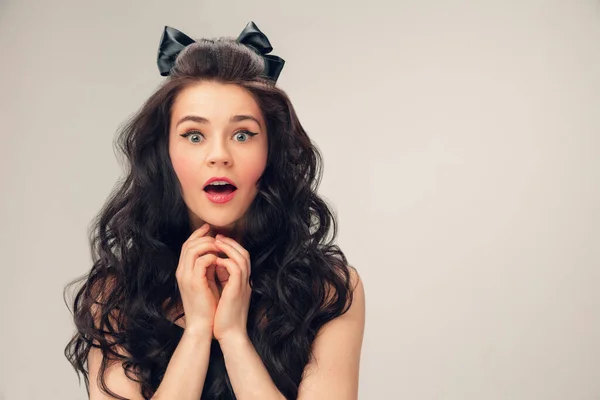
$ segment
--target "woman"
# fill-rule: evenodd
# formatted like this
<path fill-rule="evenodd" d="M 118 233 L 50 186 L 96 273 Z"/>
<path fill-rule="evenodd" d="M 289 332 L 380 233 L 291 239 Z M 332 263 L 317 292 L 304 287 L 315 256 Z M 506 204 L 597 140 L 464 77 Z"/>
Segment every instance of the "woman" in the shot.
<path fill-rule="evenodd" d="M 236 40 L 228 38 L 194 41 L 174 28 L 166 27 L 161 40 L 158 59 L 159 71 L 168 78 L 120 132 L 119 144 L 130 164 L 129 172 L 98 215 L 91 239 L 94 264 L 72 303 L 77 331 L 64 353 L 84 379 L 91 399 L 294 399 L 353 399 L 357 397 L 359 363 L 364 327 L 364 290 L 356 270 L 349 266 L 343 253 L 333 242 L 336 236 L 336 217 L 316 192 L 321 176 L 321 156 L 302 127 L 286 94 L 274 85 L 285 61 L 270 54 L 269 40 L 251 21 Z"/>

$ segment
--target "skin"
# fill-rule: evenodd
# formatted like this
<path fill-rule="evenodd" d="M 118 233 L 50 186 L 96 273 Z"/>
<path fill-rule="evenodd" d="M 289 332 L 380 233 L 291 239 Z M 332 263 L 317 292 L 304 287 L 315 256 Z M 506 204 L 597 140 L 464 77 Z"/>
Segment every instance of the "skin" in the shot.
<path fill-rule="evenodd" d="M 207 253 L 222 256 L 207 268 L 208 283 L 217 303 L 221 296 L 221 290 L 229 280 L 230 272 L 225 266 L 230 256 L 221 247 L 235 246 L 235 257 L 246 251 L 238 244 L 243 228 L 245 214 L 257 194 L 257 183 L 266 166 L 268 151 L 268 139 L 265 121 L 261 109 L 250 93 L 238 85 L 207 81 L 203 81 L 186 88 L 179 93 L 172 106 L 169 137 L 169 155 L 176 175 L 180 183 L 184 201 L 188 209 L 192 228 L 196 230 L 208 223 L 210 230 L 202 235 L 215 246 Z M 208 179 L 215 176 L 231 178 L 237 188 L 234 199 L 221 205 L 210 201 L 203 189 Z M 183 327 L 190 323 L 189 312 L 175 323 Z M 224 240 L 235 239 L 228 244 L 216 240 L 217 235 L 224 235 Z M 197 322 L 214 327 L 214 320 Z M 172 314 L 182 311 L 179 307 Z"/>
<path fill-rule="evenodd" d="M 268 144 L 263 115 L 253 97 L 244 89 L 235 85 L 210 82 L 202 82 L 184 89 L 174 102 L 169 137 L 169 152 L 194 229 L 183 247 L 176 275 L 188 319 L 174 321 L 185 329 L 153 400 L 177 399 L 184 400 L 199 399 L 208 367 L 211 342 L 213 338 L 219 341 L 232 387 L 238 399 L 285 400 L 271 378 L 248 336 L 246 328 L 251 292 L 249 277 L 251 273 L 250 256 L 238 240 L 244 225 L 244 216 L 257 193 L 256 185 L 266 166 Z M 363 284 L 356 270 L 351 268 L 352 283 L 355 288 L 353 302 L 348 312 L 324 325 L 313 342 L 312 355 L 299 388 L 298 400 L 328 399 L 333 400 L 357 400 L 359 367 L 365 320 L 365 305 Z M 213 204 L 203 191 L 204 184 L 211 176 L 228 176 L 238 187 L 235 198 L 226 204 Z M 106 383 L 116 393 L 136 400 L 141 399 L 139 385 L 127 377 L 120 363 L 113 363 L 106 374 Z M 91 400 L 109 399 L 98 389 L 97 378 L 102 356 L 98 349 L 92 349 L 88 358 L 90 375 Z M 203 116 L 207 121 L 187 121 L 178 125 L 178 121 L 189 115 Z M 231 116 L 245 115 L 255 118 L 231 122 Z M 245 130 L 258 134 L 248 140 Z M 216 291 L 216 279 L 222 284 L 222 291 Z M 194 135 L 181 137 L 192 130 Z"/>
<path fill-rule="evenodd" d="M 260 108 L 250 93 L 240 86 L 204 81 L 183 90 L 177 98 L 172 109 L 169 143 L 169 152 L 174 169 L 181 185 L 183 197 L 188 209 L 193 229 L 197 229 L 205 223 L 211 224 L 210 237 L 220 233 L 229 237 L 238 238 L 243 227 L 243 216 L 256 196 L 257 192 L 256 185 L 266 166 L 268 150 L 268 140 L 265 122 Z M 217 204 L 210 201 L 203 190 L 205 182 L 213 176 L 225 176 L 233 180 L 237 188 L 235 197 L 226 204 Z M 177 123 L 185 116 L 200 116 L 206 118 L 208 122 L 188 121 Z M 233 122 L 229 119 L 239 115 L 248 116 L 254 118 Z M 180 136 L 187 133 L 192 133 L 187 137 Z M 257 134 L 252 136 L 247 131 Z"/>

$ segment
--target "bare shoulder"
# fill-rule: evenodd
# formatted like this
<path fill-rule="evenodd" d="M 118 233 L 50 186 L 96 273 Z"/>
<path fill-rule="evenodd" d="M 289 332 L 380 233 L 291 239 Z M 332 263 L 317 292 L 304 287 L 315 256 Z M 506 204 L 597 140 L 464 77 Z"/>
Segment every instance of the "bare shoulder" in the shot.
<path fill-rule="evenodd" d="M 89 352 L 87 362 L 89 377 L 90 400 L 103 400 L 114 399 L 114 397 L 108 396 L 101 388 L 102 385 L 98 381 L 101 374 L 107 389 L 121 396 L 129 398 L 133 400 L 142 399 L 140 385 L 132 380 L 127 376 L 120 360 L 112 357 L 106 360 L 104 355 L 99 347 L 100 343 L 94 339 L 94 345 Z M 101 328 L 104 311 L 102 307 L 110 293 L 114 288 L 115 280 L 107 280 L 105 284 L 92 288 L 91 292 L 95 299 L 95 303 L 91 305 L 90 311 L 92 315 L 96 329 Z M 119 318 L 118 310 L 111 310 L 106 319 L 115 325 Z M 112 346 L 112 350 L 118 354 L 124 356 L 130 355 L 124 349 L 118 346 Z M 105 346 L 115 342 L 110 336 L 104 335 L 105 342 Z M 102 363 L 106 364 L 104 372 L 102 370 Z"/>
<path fill-rule="evenodd" d="M 358 272 L 355 267 L 349 266 L 348 267 L 350 271 L 351 281 L 354 289 L 357 290 L 363 291 L 363 296 L 364 294 L 364 290 L 362 280 Z"/>
<path fill-rule="evenodd" d="M 350 278 L 350 285 L 351 291 L 349 294 L 349 301 L 352 297 L 352 303 L 350 306 L 350 310 L 355 313 L 360 311 L 360 309 L 364 307 L 365 296 L 363 283 L 359 273 L 355 267 L 348 265 L 347 267 L 349 272 Z M 337 295 L 334 289 L 331 285 L 327 285 L 326 289 L 328 301 Z M 355 300 L 358 304 L 354 305 Z"/>
<path fill-rule="evenodd" d="M 330 329 L 343 324 L 346 325 L 346 322 L 356 324 L 355 328 L 360 329 L 364 329 L 365 305 L 365 294 L 363 282 L 357 269 L 352 266 L 348 266 L 350 276 L 351 296 L 349 296 L 352 300 L 347 312 L 343 314 L 324 326 L 323 328 Z M 334 325 L 333 322 L 337 322 Z"/>
<path fill-rule="evenodd" d="M 358 382 L 360 361 L 365 323 L 365 293 L 361 277 L 355 268 L 350 267 L 350 274 L 353 291 L 352 302 L 347 312 L 325 324 L 318 333 L 312 348 L 312 357 L 304 372 L 303 379 L 300 384 L 298 400 L 306 400 L 318 398 L 339 399 L 356 399 L 358 395 Z"/>
<path fill-rule="evenodd" d="M 140 385 L 132 380 L 127 376 L 123 367 L 119 361 L 113 361 L 107 363 L 103 376 L 106 387 L 112 392 L 124 397 L 134 400 L 140 400 L 144 398 L 141 395 L 141 389 Z M 99 348 L 92 348 L 89 353 L 88 358 L 89 381 L 90 389 L 90 400 L 106 400 L 115 398 L 109 396 L 101 390 L 101 386 L 98 381 L 102 363 L 104 358 Z M 116 350 L 120 353 L 124 352 L 121 348 Z"/>

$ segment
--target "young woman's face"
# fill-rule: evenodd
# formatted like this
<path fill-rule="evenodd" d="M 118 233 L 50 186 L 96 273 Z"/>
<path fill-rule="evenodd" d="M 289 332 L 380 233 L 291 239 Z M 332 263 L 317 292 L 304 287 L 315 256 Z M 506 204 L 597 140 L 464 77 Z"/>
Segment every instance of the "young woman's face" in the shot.
<path fill-rule="evenodd" d="M 268 145 L 266 127 L 261 110 L 249 92 L 238 85 L 204 81 L 186 88 L 176 97 L 171 114 L 169 141 L 169 153 L 176 174 L 182 188 L 183 197 L 188 209 L 194 230 L 206 222 L 212 226 L 214 230 L 224 232 L 235 231 L 257 193 L 257 182 L 265 169 L 268 151 Z M 204 186 L 213 177 L 230 179 L 236 189 L 232 192 L 232 186 Z"/>

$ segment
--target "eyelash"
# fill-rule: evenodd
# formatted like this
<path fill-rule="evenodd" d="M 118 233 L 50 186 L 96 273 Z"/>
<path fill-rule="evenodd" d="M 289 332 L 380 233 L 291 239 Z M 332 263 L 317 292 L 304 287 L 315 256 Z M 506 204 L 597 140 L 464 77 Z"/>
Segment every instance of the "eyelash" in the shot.
<path fill-rule="evenodd" d="M 257 133 L 246 130 L 239 130 L 235 132 L 234 136 L 243 133 L 247 134 L 249 138 L 245 141 L 239 143 L 245 143 L 249 141 L 255 136 L 257 135 Z M 204 136 L 200 131 L 196 130 L 191 130 L 180 135 L 180 136 L 186 138 L 193 134 L 197 134 L 201 136 Z M 197 142 L 195 143 L 191 143 L 194 144 L 198 144 L 202 142 Z"/>

